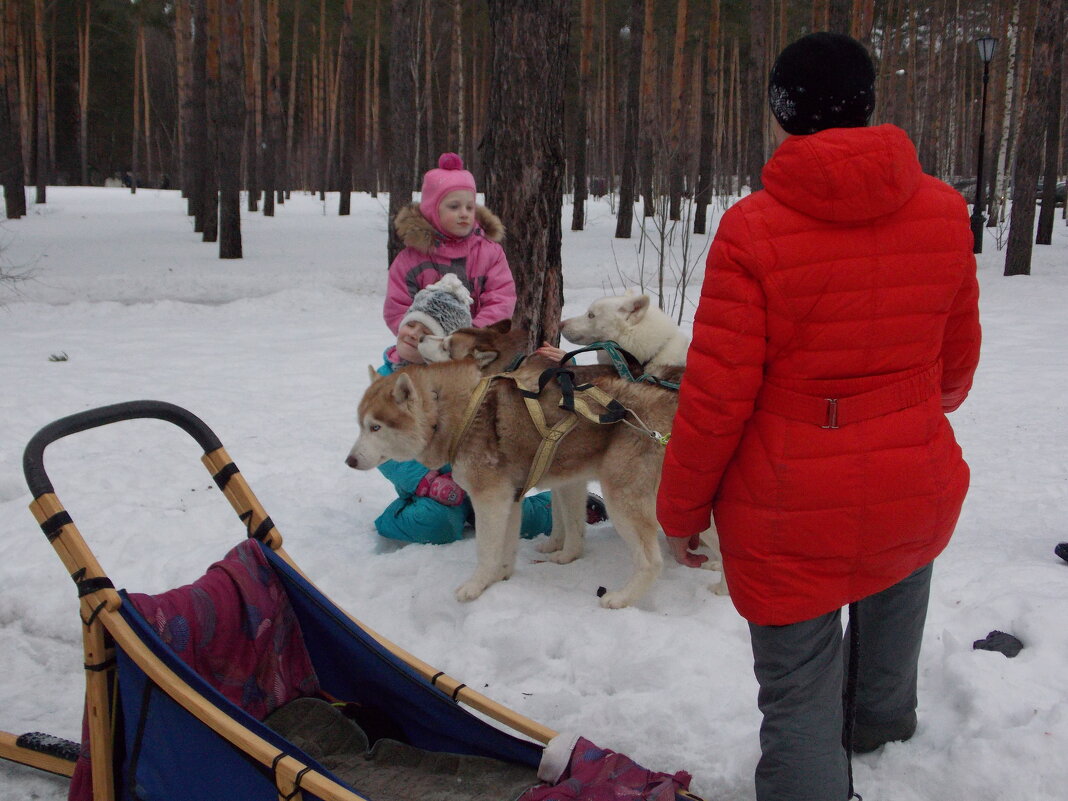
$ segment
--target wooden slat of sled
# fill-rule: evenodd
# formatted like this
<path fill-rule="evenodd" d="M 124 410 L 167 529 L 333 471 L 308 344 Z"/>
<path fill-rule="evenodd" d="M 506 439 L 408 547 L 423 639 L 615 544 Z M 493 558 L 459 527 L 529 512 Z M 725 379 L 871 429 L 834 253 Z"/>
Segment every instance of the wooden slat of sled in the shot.
<path fill-rule="evenodd" d="M 62 758 L 17 745 L 18 736 L 5 731 L 0 731 L 0 757 L 35 768 L 69 778 L 73 774 L 75 763 Z"/>

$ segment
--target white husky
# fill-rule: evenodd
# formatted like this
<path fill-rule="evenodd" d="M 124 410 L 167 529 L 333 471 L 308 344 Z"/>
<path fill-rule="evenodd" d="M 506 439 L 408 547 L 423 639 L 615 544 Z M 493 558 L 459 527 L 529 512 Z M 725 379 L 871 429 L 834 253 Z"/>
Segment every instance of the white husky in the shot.
<path fill-rule="evenodd" d="M 563 320 L 561 324 L 561 333 L 570 342 L 580 345 L 588 345 L 598 341 L 611 340 L 633 355 L 648 369 L 663 366 L 684 366 L 690 340 L 666 314 L 650 304 L 650 297 L 631 289 L 624 295 L 601 298 L 592 303 L 585 314 Z M 600 351 L 597 358 L 604 363 L 610 362 L 608 355 Z"/>

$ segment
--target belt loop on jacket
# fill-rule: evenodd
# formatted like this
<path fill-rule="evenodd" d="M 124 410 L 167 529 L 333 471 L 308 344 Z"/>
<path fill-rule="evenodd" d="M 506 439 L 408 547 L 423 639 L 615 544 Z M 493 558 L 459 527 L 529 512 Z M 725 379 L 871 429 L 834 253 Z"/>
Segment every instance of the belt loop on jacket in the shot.
<path fill-rule="evenodd" d="M 838 399 L 834 398 L 827 398 L 826 423 L 820 427 L 826 429 L 839 429 L 837 422 L 838 418 Z"/>

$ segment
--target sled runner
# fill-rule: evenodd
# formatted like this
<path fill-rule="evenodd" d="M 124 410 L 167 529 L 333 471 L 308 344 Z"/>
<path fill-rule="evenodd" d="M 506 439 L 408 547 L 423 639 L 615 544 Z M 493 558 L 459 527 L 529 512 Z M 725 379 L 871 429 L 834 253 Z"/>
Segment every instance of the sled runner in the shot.
<path fill-rule="evenodd" d="M 51 423 L 32 437 L 23 456 L 26 479 L 34 498 L 30 508 L 76 585 L 83 628 L 86 698 L 81 745 L 37 732 L 18 736 L 0 731 L 0 757 L 71 778 L 70 799 L 179 799 L 371 801 L 434 799 L 441 801 L 545 801 L 550 798 L 691 799 L 688 773 L 656 773 L 574 735 L 560 734 L 489 699 L 376 634 L 332 603 L 306 578 L 282 547 L 282 537 L 211 430 L 200 419 L 180 407 L 156 401 L 139 401 L 89 410 Z M 44 448 L 59 438 L 104 425 L 139 418 L 156 418 L 179 426 L 203 448 L 202 460 L 242 521 L 248 536 L 193 583 L 155 596 L 115 589 L 54 492 L 43 465 Z M 553 791 L 565 781 L 571 796 Z"/>

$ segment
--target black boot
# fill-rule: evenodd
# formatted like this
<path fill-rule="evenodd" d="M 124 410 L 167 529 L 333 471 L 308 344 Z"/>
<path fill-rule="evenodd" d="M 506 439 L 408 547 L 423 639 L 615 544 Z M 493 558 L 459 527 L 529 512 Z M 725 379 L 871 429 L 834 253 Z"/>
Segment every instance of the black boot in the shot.
<path fill-rule="evenodd" d="M 605 505 L 601 497 L 593 493 L 588 493 L 586 503 L 586 520 L 587 524 L 594 524 L 608 520 L 608 516 Z"/>
<path fill-rule="evenodd" d="M 855 721 L 853 728 L 852 751 L 860 754 L 872 752 L 888 742 L 906 741 L 912 737 L 917 727 L 917 716 L 915 710 L 890 722 L 879 724 L 863 724 Z"/>

